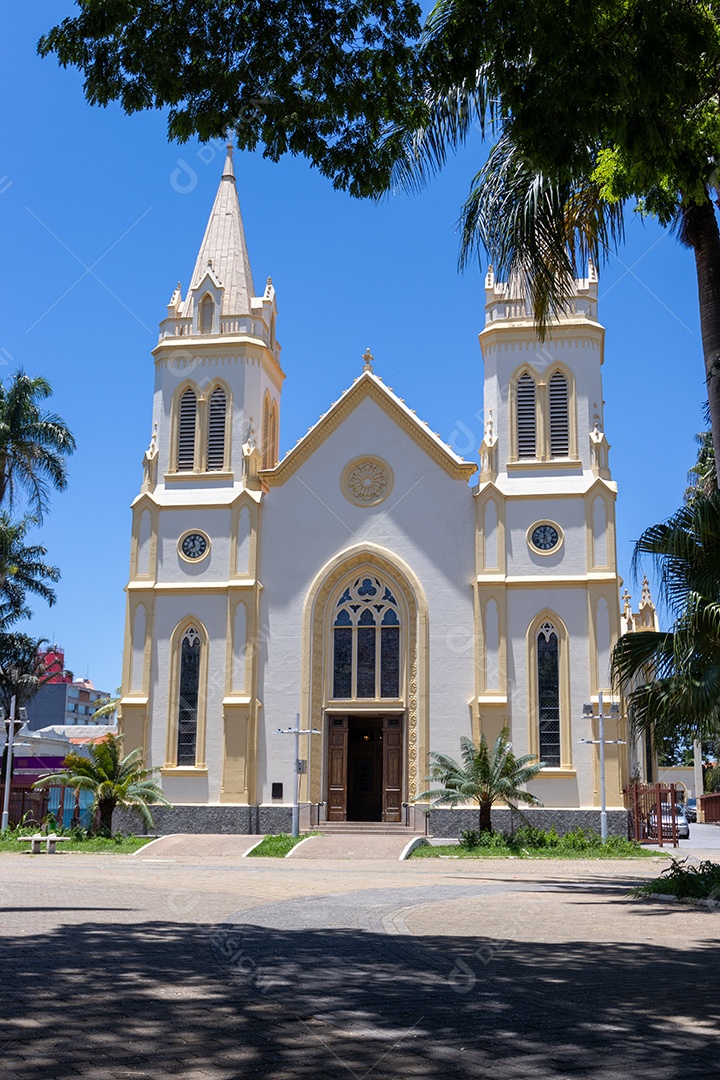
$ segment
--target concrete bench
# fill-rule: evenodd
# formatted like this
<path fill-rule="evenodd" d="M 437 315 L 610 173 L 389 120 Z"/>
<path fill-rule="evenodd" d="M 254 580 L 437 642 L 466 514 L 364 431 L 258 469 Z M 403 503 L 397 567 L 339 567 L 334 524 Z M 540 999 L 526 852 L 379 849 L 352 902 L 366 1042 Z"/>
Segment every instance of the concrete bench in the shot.
<path fill-rule="evenodd" d="M 48 854 L 52 854 L 56 853 L 56 844 L 70 841 L 72 837 L 62 837 L 52 833 L 47 835 L 39 834 L 17 838 L 19 842 L 27 842 L 31 844 L 30 851 L 31 854 L 41 854 L 43 842 L 45 845 L 45 849 Z"/>

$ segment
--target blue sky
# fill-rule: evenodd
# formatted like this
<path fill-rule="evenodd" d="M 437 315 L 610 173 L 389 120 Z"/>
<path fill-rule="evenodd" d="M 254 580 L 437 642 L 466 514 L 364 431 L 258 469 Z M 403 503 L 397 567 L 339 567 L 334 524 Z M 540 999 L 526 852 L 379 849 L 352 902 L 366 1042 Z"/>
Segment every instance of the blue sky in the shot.
<path fill-rule="evenodd" d="M 67 666 L 109 691 L 119 684 L 130 532 L 129 504 L 140 488 L 142 454 L 149 441 L 153 376 L 152 350 L 175 283 L 187 286 L 223 165 L 219 148 L 168 144 L 162 114 L 124 115 L 118 107 L 95 109 L 85 104 L 79 74 L 36 56 L 36 39 L 74 5 L 37 0 L 5 9 L 0 52 L 2 135 L 0 142 L 0 220 L 3 240 L 0 378 L 22 366 L 30 375 L 43 374 L 54 386 L 52 406 L 68 422 L 78 441 L 68 491 L 55 497 L 39 536 L 63 574 L 54 608 L 37 603 L 30 629 L 65 646 Z M 358 202 L 336 191 L 302 160 L 289 158 L 276 165 L 245 153 L 236 159 L 239 190 L 256 287 L 271 274 L 278 293 L 285 382 L 281 421 L 281 454 L 291 446 L 361 372 L 361 353 L 369 345 L 376 359 L 375 369 L 435 431 L 474 461 L 482 433 L 482 363 L 477 337 L 483 323 L 483 272 L 458 273 L 455 222 L 474 169 L 485 152 L 479 136 L 422 195 L 395 195 L 379 205 Z M 633 216 L 623 252 L 600 272 L 600 317 L 607 329 L 604 387 L 613 476 L 620 485 L 617 514 L 619 570 L 628 583 L 632 543 L 646 526 L 667 517 L 680 504 L 702 419 L 704 383 L 693 258 L 669 234 Z"/>

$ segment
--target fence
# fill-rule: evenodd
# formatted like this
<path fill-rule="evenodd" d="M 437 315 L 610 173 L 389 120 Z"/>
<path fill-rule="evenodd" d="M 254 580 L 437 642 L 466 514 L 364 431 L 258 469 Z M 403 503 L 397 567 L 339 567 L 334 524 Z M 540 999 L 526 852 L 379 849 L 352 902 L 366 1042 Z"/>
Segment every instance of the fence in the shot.
<path fill-rule="evenodd" d="M 46 789 L 34 790 L 31 785 L 13 781 L 10 787 L 9 810 L 9 825 L 19 825 L 25 817 L 29 824 L 40 824 L 48 812 L 48 807 L 50 791 Z M 4 806 L 5 784 L 0 784 L 0 806 Z"/>
<path fill-rule="evenodd" d="M 702 808 L 704 812 L 704 819 L 706 823 L 720 823 L 720 793 L 716 793 L 702 796 L 700 802 Z"/>
<path fill-rule="evenodd" d="M 31 784 L 13 780 L 11 783 L 9 805 L 9 825 L 14 826 L 24 823 L 31 825 L 40 825 L 48 814 L 52 814 L 58 825 L 67 828 L 76 825 L 87 829 L 93 824 L 93 793 L 59 786 L 42 789 L 33 789 Z M 4 805 L 4 784 L 0 784 L 0 806 Z"/>
<path fill-rule="evenodd" d="M 676 784 L 632 784 L 628 790 L 628 808 L 631 813 L 634 838 L 637 843 L 656 843 L 660 846 L 664 846 L 664 841 L 669 841 L 673 847 L 678 847 L 677 809 Z M 658 830 L 658 821 L 661 826 Z"/>

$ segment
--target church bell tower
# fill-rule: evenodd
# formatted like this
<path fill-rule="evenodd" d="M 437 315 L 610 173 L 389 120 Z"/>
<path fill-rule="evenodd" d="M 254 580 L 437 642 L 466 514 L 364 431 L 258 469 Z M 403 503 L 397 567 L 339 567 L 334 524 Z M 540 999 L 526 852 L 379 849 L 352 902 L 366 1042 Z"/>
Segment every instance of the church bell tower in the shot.
<path fill-rule="evenodd" d="M 245 803 L 252 794 L 253 777 L 247 763 L 252 750 L 257 716 L 253 639 L 258 608 L 257 549 L 261 496 L 260 469 L 274 466 L 278 456 L 280 400 L 284 377 L 276 334 L 277 298 L 270 278 L 259 297 L 255 292 L 234 175 L 231 146 L 185 297 L 180 284 L 173 291 L 154 351 L 155 379 L 151 442 L 143 458 L 143 484 L 134 504 L 121 711 L 126 751 L 142 746 L 148 765 L 161 766 L 164 792 L 173 803 L 224 802 Z"/>

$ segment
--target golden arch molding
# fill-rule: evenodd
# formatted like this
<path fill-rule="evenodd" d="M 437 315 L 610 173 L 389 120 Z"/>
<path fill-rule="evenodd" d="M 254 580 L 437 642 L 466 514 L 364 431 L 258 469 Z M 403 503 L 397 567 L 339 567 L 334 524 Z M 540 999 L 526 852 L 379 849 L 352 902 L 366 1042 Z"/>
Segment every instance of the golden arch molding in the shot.
<path fill-rule="evenodd" d="M 398 585 L 407 609 L 407 672 L 403 698 L 407 717 L 407 793 L 409 798 L 421 791 L 420 778 L 424 776 L 428 750 L 428 610 L 425 594 L 417 577 L 405 562 L 389 550 L 373 544 L 361 544 L 342 552 L 324 566 L 314 580 L 308 593 L 303 613 L 303 685 L 301 726 L 322 730 L 326 702 L 325 663 L 329 639 L 326 623 L 327 606 L 331 596 L 346 577 L 356 571 L 366 570 L 388 575 Z M 315 803 L 322 800 L 322 754 L 314 752 L 310 755 L 310 771 L 307 798 Z"/>

